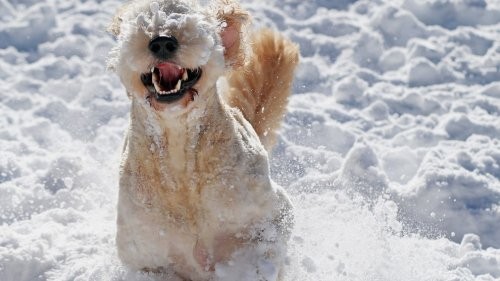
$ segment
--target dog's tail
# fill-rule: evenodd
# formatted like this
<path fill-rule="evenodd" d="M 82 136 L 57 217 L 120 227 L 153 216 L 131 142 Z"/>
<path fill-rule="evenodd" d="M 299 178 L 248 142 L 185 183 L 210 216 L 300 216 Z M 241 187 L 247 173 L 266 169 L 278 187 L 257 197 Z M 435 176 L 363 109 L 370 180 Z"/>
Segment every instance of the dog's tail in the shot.
<path fill-rule="evenodd" d="M 277 33 L 267 29 L 255 32 L 251 37 L 252 51 L 245 65 L 230 72 L 227 76 L 229 88 L 228 102 L 231 106 L 239 108 L 245 117 L 253 126 L 265 148 L 269 151 L 275 142 L 276 132 L 279 128 L 286 112 L 286 108 L 291 89 L 295 69 L 299 60 L 299 50 L 297 46 Z"/>

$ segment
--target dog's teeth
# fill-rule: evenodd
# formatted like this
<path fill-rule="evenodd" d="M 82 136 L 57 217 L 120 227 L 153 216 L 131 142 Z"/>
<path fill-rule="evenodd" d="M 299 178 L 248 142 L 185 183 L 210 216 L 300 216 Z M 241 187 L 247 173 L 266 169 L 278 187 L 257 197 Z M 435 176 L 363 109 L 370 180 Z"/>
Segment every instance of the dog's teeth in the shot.
<path fill-rule="evenodd" d="M 157 74 L 155 73 L 153 73 L 152 77 L 152 81 L 156 91 L 159 93 L 161 92 L 160 80 Z"/>
<path fill-rule="evenodd" d="M 188 75 L 187 71 L 184 71 L 183 75 L 182 80 L 185 81 L 188 79 Z"/>
<path fill-rule="evenodd" d="M 155 68 L 156 67 L 152 67 L 151 69 L 151 73 L 153 73 Z"/>
<path fill-rule="evenodd" d="M 158 82 L 154 81 L 153 80 L 154 87 L 157 93 L 158 91 L 158 93 L 162 92 L 161 89 L 161 88 Z"/>
<path fill-rule="evenodd" d="M 181 86 L 181 80 L 178 80 L 177 84 L 175 88 L 175 92 L 176 91 L 180 90 Z"/>

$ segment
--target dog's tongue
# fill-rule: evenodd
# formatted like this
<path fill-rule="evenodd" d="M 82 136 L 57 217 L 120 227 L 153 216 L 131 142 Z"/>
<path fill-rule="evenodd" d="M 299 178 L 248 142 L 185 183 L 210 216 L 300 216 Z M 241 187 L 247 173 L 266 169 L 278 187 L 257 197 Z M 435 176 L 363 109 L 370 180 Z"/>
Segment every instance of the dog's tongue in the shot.
<path fill-rule="evenodd" d="M 174 64 L 168 63 L 163 63 L 156 66 L 160 73 L 160 78 L 161 84 L 165 86 L 170 89 L 173 88 L 182 77 L 184 70 L 184 69 Z"/>

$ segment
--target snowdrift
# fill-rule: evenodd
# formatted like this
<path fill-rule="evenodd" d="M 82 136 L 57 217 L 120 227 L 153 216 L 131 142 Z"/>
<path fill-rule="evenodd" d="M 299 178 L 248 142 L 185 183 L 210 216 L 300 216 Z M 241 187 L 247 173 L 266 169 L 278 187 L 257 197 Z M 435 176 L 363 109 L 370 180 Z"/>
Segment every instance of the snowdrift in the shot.
<path fill-rule="evenodd" d="M 404 0 L 356 1 L 248 0 L 243 3 L 252 12 L 256 26 L 268 26 L 280 30 L 300 45 L 302 58 L 286 120 L 272 157 L 272 177 L 291 193 L 296 209 L 297 222 L 289 252 L 287 280 L 412 281 L 500 280 L 500 40 L 500 4 L 493 0 Z M 117 259 L 114 244 L 118 164 L 123 135 L 128 121 L 128 100 L 118 80 L 105 69 L 105 59 L 114 42 L 105 29 L 120 0 L 13 0 L 0 0 L 0 237 L 0 281 L 68 280 L 157 280 L 161 278 L 127 270 Z"/>

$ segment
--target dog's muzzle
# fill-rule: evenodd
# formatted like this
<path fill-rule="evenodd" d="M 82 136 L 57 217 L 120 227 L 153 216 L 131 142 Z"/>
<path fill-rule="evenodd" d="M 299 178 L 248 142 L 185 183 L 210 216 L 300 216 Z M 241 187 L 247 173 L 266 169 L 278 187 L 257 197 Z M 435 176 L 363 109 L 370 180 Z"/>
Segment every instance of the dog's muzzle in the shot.
<path fill-rule="evenodd" d="M 151 68 L 150 72 L 141 74 L 141 80 L 149 92 L 149 97 L 153 97 L 160 102 L 171 103 L 183 98 L 186 93 L 191 93 L 193 97 L 197 94 L 197 90 L 193 88 L 200 78 L 202 74 L 201 68 L 192 69 L 184 68 L 176 64 L 166 61 L 173 57 L 179 46 L 175 37 L 169 36 L 161 36 L 155 38 L 150 42 L 148 47 L 151 52 L 160 62 Z"/>

